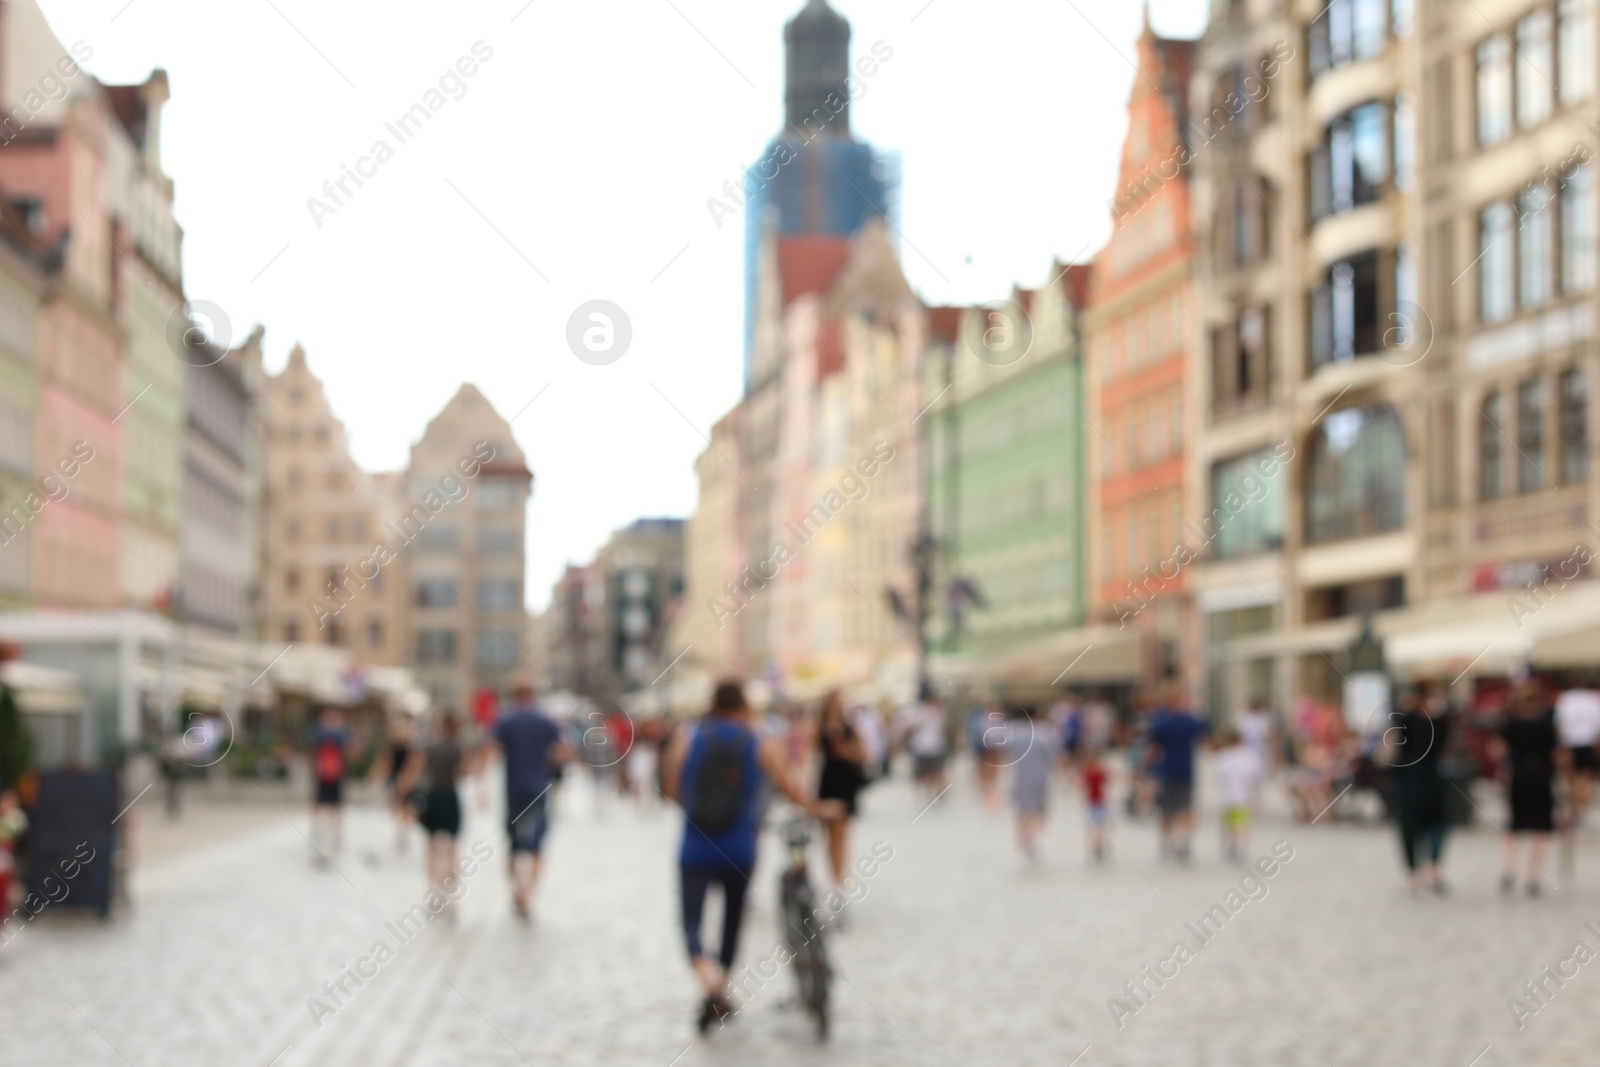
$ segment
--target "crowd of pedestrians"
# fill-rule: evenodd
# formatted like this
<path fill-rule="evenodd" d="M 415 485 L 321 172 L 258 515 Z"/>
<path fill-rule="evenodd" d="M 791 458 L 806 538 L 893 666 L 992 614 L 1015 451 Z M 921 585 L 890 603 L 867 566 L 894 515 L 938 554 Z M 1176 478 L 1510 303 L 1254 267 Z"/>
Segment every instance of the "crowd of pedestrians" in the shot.
<path fill-rule="evenodd" d="M 851 827 L 873 782 L 890 773 L 894 753 L 903 753 L 921 816 L 952 788 L 950 758 L 965 747 L 981 809 L 995 815 L 1010 796 L 1017 849 L 1028 866 L 1043 861 L 1050 809 L 1059 802 L 1083 828 L 1087 862 L 1107 862 L 1119 820 L 1154 819 L 1161 861 L 1187 866 L 1197 860 L 1196 794 L 1203 790 L 1216 813 L 1217 855 L 1228 863 L 1248 862 L 1251 826 L 1273 782 L 1279 782 L 1291 814 L 1307 822 L 1348 817 L 1367 793 L 1396 826 L 1404 868 L 1414 893 L 1447 893 L 1442 867 L 1449 827 L 1477 808 L 1468 787 L 1474 772 L 1501 782 L 1507 802 L 1502 892 L 1542 893 L 1551 835 L 1575 828 L 1591 801 L 1600 735 L 1600 692 L 1585 684 L 1558 688 L 1527 681 L 1506 688 L 1498 702 L 1464 712 L 1427 685 L 1402 688 L 1377 729 L 1352 729 L 1337 706 L 1304 700 L 1286 717 L 1258 698 L 1216 723 L 1201 715 L 1174 685 L 1118 705 L 1104 695 L 1074 694 L 1024 705 L 984 699 L 959 717 L 929 688 L 896 710 L 828 693 L 812 706 L 779 700 L 758 716 L 736 680 L 719 684 L 705 714 L 685 720 L 633 720 L 619 710 L 558 719 L 542 709 L 527 678 L 517 678 L 508 704 L 494 718 L 466 726 L 452 713 L 392 724 L 380 764 L 384 799 L 395 821 L 397 852 L 422 831 L 425 885 L 447 898 L 463 819 L 461 784 L 498 764 L 502 771 L 512 911 L 530 920 L 555 789 L 574 762 L 589 767 L 599 794 L 632 795 L 643 809 L 670 809 L 681 822 L 677 892 L 685 949 L 700 995 L 696 1019 L 703 1032 L 734 1014 L 727 992 L 768 807 L 780 798 L 822 826 L 829 887 L 844 897 L 853 857 Z M 308 738 L 314 862 L 327 866 L 343 845 L 342 811 L 351 735 L 338 709 L 320 714 Z M 714 950 L 702 937 L 705 904 L 714 891 L 721 897 L 721 932 Z"/>

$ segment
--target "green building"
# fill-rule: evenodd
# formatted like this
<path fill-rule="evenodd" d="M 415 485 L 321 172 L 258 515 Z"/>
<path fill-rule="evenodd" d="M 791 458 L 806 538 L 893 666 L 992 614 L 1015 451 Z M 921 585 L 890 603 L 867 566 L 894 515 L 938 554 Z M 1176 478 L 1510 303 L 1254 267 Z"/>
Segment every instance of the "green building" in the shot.
<path fill-rule="evenodd" d="M 1051 284 L 1035 292 L 1018 290 L 1011 301 L 988 307 L 931 310 L 924 387 L 929 406 L 921 418 L 926 469 L 925 522 L 931 538 L 927 630 L 929 650 L 945 677 L 991 677 L 990 669 L 1017 651 L 1081 626 L 1086 616 L 1083 375 L 1077 315 L 1087 286 L 1088 267 L 1057 267 Z"/>

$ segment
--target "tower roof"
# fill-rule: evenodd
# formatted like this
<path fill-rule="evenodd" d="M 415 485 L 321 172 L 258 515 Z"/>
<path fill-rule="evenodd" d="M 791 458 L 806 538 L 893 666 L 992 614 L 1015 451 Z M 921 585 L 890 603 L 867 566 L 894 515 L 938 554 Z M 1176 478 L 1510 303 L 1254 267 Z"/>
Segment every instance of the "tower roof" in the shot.
<path fill-rule="evenodd" d="M 804 133 L 807 119 L 826 136 L 849 138 L 849 95 L 846 85 L 849 69 L 848 49 L 851 30 L 849 22 L 824 0 L 808 0 L 807 5 L 785 25 L 786 78 L 785 105 L 787 131 Z"/>

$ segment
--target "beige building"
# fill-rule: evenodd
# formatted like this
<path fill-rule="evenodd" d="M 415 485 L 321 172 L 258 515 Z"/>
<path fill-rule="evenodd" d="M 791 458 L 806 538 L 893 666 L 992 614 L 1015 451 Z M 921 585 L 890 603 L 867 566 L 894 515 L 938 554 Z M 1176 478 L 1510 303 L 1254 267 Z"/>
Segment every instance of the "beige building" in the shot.
<path fill-rule="evenodd" d="M 1210 645 L 1212 710 L 1225 710 L 1252 695 L 1333 697 L 1341 686 L 1339 659 L 1365 616 L 1373 616 L 1396 670 L 1444 678 L 1504 673 L 1523 657 L 1542 667 L 1572 665 L 1540 652 L 1556 625 L 1587 626 L 1584 591 L 1528 629 L 1514 612 L 1519 599 L 1532 611 L 1589 576 L 1600 475 L 1591 453 L 1596 311 L 1595 64 L 1600 42 L 1593 0 L 1403 3 L 1355 0 L 1287 5 L 1243 0 L 1222 6 L 1206 35 L 1192 89 L 1192 127 L 1212 134 L 1196 151 L 1202 338 L 1210 365 L 1193 471 L 1219 533 L 1194 582 Z M 1228 388 L 1246 364 L 1263 367 L 1246 392 Z"/>
<path fill-rule="evenodd" d="M 263 526 L 259 632 L 266 644 L 305 642 L 339 646 L 361 663 L 392 666 L 407 664 L 405 556 L 387 520 L 395 512 L 393 492 L 360 469 L 351 458 L 344 428 L 332 411 L 320 380 L 311 372 L 303 349 L 296 345 L 283 372 L 263 379 Z"/>
<path fill-rule="evenodd" d="M 522 647 L 528 625 L 524 597 L 526 507 L 532 491 L 532 475 L 507 423 L 476 387 L 465 383 L 432 421 L 412 449 L 397 516 L 384 523 L 388 535 L 404 545 L 408 572 L 408 656 L 418 681 L 437 705 L 468 713 L 481 692 L 504 690 L 512 672 L 533 669 Z"/>
<path fill-rule="evenodd" d="M 749 668 L 740 615 L 730 610 L 729 594 L 734 576 L 742 569 L 744 541 L 740 533 L 745 486 L 736 468 L 743 406 L 734 408 L 712 427 L 709 447 L 694 461 L 699 494 L 694 513 L 686 520 L 683 535 L 685 594 L 671 625 L 667 645 L 690 649 L 681 666 L 716 677 L 741 674 Z"/>

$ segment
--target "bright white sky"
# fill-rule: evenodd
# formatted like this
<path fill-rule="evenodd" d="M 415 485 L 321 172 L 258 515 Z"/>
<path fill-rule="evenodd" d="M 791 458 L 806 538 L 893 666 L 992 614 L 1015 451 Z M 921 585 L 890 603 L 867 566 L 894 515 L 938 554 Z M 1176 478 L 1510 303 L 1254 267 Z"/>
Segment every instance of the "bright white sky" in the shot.
<path fill-rule="evenodd" d="M 87 69 L 106 82 L 139 82 L 157 65 L 168 69 L 173 96 L 164 113 L 163 155 L 176 186 L 188 295 L 226 308 L 236 339 L 264 322 L 271 371 L 299 340 L 350 433 L 357 460 L 371 469 L 401 468 L 424 425 L 465 379 L 474 382 L 508 419 L 538 394 L 512 427 L 537 477 L 529 524 L 528 602 L 540 608 L 564 563 L 586 561 L 614 529 L 640 516 L 689 514 L 696 502 L 692 463 L 711 424 L 736 401 L 741 388 L 743 217 L 715 228 L 705 205 L 776 133 L 782 120 L 782 26 L 803 0 L 477 0 L 464 4 L 395 0 L 379 5 L 288 0 L 39 0 L 59 38 L 93 46 Z M 929 303 L 977 303 L 1044 280 L 1052 256 L 1088 255 L 1104 241 L 1141 14 L 1138 0 L 832 0 L 854 25 L 853 56 L 881 39 L 895 50 L 851 110 L 856 135 L 903 157 L 902 255 L 910 282 Z M 632 349 L 608 367 L 580 363 L 564 343 L 567 319 L 579 304 L 599 297 L 623 306 L 633 322 Z M 481 38 L 495 53 L 411 142 L 401 145 L 385 129 Z M 382 136 L 396 153 L 319 231 L 305 203 Z M 1157 32 L 1192 37 L 1202 30 L 1206 0 L 1153 0 Z"/>

